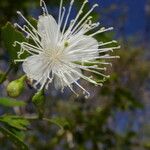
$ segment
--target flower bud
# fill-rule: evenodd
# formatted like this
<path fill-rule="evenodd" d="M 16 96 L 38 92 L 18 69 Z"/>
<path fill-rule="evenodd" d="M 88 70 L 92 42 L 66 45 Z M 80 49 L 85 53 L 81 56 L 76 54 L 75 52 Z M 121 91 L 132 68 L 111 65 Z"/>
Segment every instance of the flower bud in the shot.
<path fill-rule="evenodd" d="M 41 91 L 39 91 L 36 93 L 35 94 L 32 99 L 32 102 L 37 106 L 41 106 L 45 103 L 45 99 L 44 92 L 42 89 Z"/>
<path fill-rule="evenodd" d="M 22 77 L 9 83 L 7 87 L 7 92 L 10 97 L 18 97 L 23 91 L 25 87 L 24 85 L 24 81 L 26 78 L 26 76 L 22 76 Z"/>
<path fill-rule="evenodd" d="M 32 101 L 35 105 L 39 114 L 39 118 L 43 118 L 42 117 L 44 113 L 44 108 L 45 100 L 44 89 L 40 91 L 39 91 L 32 97 Z"/>

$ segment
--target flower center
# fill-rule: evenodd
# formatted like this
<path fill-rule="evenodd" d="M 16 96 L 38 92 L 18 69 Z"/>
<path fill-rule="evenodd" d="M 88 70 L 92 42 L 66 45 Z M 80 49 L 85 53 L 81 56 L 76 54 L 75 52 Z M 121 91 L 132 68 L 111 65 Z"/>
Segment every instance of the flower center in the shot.
<path fill-rule="evenodd" d="M 60 65 L 61 65 L 63 60 L 65 60 L 65 56 L 62 48 L 60 47 L 58 47 L 54 49 L 49 49 L 45 54 L 47 61 L 49 61 L 51 65 L 55 67 L 55 66 Z"/>
<path fill-rule="evenodd" d="M 56 50 L 53 54 L 52 53 L 51 59 L 53 62 L 60 61 L 61 61 L 61 60 L 63 57 L 63 53 L 59 51 Z"/>
<path fill-rule="evenodd" d="M 65 47 L 66 49 L 69 45 L 70 44 L 66 41 L 64 42 L 63 42 L 54 47 L 52 47 L 48 49 L 45 50 L 44 53 L 45 58 L 49 64 L 52 68 L 58 70 L 56 69 L 62 68 L 63 64 L 64 63 L 69 61 L 68 55 L 67 54 L 65 50 Z"/>

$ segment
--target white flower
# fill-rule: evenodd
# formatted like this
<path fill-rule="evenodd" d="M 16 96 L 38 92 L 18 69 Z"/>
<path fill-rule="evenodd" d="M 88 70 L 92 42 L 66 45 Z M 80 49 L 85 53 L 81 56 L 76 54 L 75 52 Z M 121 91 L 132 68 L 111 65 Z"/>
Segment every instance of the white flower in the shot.
<path fill-rule="evenodd" d="M 97 41 L 94 37 L 95 35 L 114 29 L 111 27 L 107 29 L 103 27 L 95 31 L 99 27 L 99 23 L 92 23 L 92 16 L 90 16 L 91 12 L 99 5 L 96 4 L 81 18 L 82 13 L 85 6 L 88 1 L 86 0 L 83 3 L 78 13 L 74 19 L 69 22 L 70 15 L 74 1 L 75 0 L 71 0 L 70 6 L 67 12 L 64 6 L 63 8 L 63 0 L 61 0 L 60 4 L 58 22 L 48 13 L 47 8 L 44 1 L 41 0 L 41 4 L 43 11 L 43 15 L 39 17 L 38 21 L 37 30 L 31 24 L 20 12 L 16 12 L 28 23 L 22 27 L 16 23 L 15 25 L 25 32 L 28 38 L 30 38 L 34 41 L 34 45 L 26 42 L 21 42 L 15 41 L 15 45 L 18 44 L 22 47 L 18 55 L 19 56 L 25 51 L 32 55 L 24 59 L 19 59 L 14 61 L 23 62 L 23 69 L 26 74 L 28 78 L 32 79 L 36 88 L 40 86 L 40 90 L 44 87 L 48 88 L 49 83 L 53 82 L 56 89 L 60 89 L 63 91 L 64 87 L 69 87 L 76 95 L 76 93 L 72 87 L 73 83 L 82 89 L 87 97 L 90 95 L 77 81 L 81 78 L 92 83 L 96 85 L 102 85 L 102 83 L 98 83 L 92 76 L 89 77 L 83 74 L 83 71 L 85 71 L 100 75 L 106 78 L 110 76 L 105 75 L 99 71 L 107 70 L 103 65 L 111 64 L 101 60 L 104 60 L 110 58 L 115 58 L 118 56 L 110 56 L 109 54 L 105 54 L 109 51 L 113 51 L 113 49 L 118 49 L 119 47 L 100 48 L 117 41 L 112 41 L 105 43 Z"/>

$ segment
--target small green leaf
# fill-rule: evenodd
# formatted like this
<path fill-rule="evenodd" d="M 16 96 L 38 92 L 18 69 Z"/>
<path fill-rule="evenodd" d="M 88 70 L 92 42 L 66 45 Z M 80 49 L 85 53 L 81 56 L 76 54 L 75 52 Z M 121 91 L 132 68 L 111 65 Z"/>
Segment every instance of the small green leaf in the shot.
<path fill-rule="evenodd" d="M 10 22 L 6 22 L 8 23 L 3 27 L 1 32 L 2 38 L 4 42 L 6 49 L 9 55 L 11 61 L 14 61 L 12 60 L 17 59 L 17 52 L 21 51 L 20 50 L 20 46 L 18 45 L 17 44 L 15 48 L 13 45 L 15 41 L 23 42 L 27 42 L 27 40 L 23 34 L 24 33 L 22 33 L 16 29 L 15 28 Z M 29 55 L 26 53 L 25 53 L 21 55 L 21 58 L 25 58 Z"/>
<path fill-rule="evenodd" d="M 0 73 L 0 84 L 4 82 L 6 80 L 6 76 L 5 73 Z"/>
<path fill-rule="evenodd" d="M 4 135 L 10 140 L 17 146 L 19 150 L 29 150 L 28 146 L 17 136 L 13 133 L 7 129 L 3 127 L 0 126 L 0 132 Z"/>
<path fill-rule="evenodd" d="M 26 135 L 25 131 L 19 130 L 14 128 L 10 128 L 10 126 L 8 126 L 9 131 L 10 131 L 16 135 L 17 137 L 23 141 L 25 139 Z"/>
<path fill-rule="evenodd" d="M 1 122 L 5 124 L 15 128 L 19 130 L 26 130 L 28 125 L 29 125 L 29 121 L 21 117 L 12 115 L 4 115 L 0 117 L 0 122 Z"/>
<path fill-rule="evenodd" d="M 25 106 L 27 104 L 25 102 L 16 100 L 15 99 L 7 98 L 0 98 L 0 105 L 7 107 L 21 106 Z"/>
<path fill-rule="evenodd" d="M 35 29 L 37 29 L 37 25 L 38 21 L 34 18 L 30 16 L 28 19 L 29 21 Z"/>
<path fill-rule="evenodd" d="M 68 128 L 69 127 L 69 123 L 68 122 L 65 118 L 59 117 L 55 117 L 51 119 L 47 119 L 47 121 L 54 124 L 58 126 L 62 129 L 64 128 Z M 45 120 L 46 120 L 46 119 L 45 118 Z"/>

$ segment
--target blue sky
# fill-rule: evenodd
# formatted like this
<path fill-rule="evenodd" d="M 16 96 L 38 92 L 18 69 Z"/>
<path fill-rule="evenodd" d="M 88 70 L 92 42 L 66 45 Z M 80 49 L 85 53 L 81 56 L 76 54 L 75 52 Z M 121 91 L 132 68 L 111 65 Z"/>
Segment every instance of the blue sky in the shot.
<path fill-rule="evenodd" d="M 118 4 L 118 6 L 120 6 L 124 4 L 128 7 L 127 16 L 128 14 L 127 22 L 126 20 L 125 27 L 125 33 L 128 34 L 133 34 L 139 32 L 143 32 L 145 29 L 146 21 L 145 10 L 146 0 L 90 0 L 91 3 L 99 3 L 101 8 L 106 8 L 110 6 L 110 5 L 116 3 L 114 4 Z M 119 10 L 118 13 L 122 13 L 121 11 L 123 10 Z M 103 17 L 102 18 L 103 20 Z"/>
<path fill-rule="evenodd" d="M 113 14 L 111 14 L 117 18 L 115 19 L 118 19 L 120 14 L 122 14 L 123 13 L 122 6 L 126 5 L 128 9 L 126 15 L 127 13 L 127 19 L 125 23 L 124 24 L 125 34 L 128 35 L 133 35 L 139 32 L 142 33 L 144 33 L 146 24 L 146 20 L 145 9 L 146 1 L 149 1 L 147 0 L 90 0 L 88 1 L 92 4 L 90 5 L 97 3 L 99 4 L 99 8 L 96 10 L 101 13 L 100 14 L 104 12 L 102 11 L 109 7 L 113 4 L 119 5 L 118 6 L 118 11 Z M 110 19 L 109 17 L 108 19 L 106 15 L 105 17 L 105 13 L 101 15 L 101 19 L 100 22 L 105 26 L 113 26 L 117 29 L 118 28 L 117 25 L 111 24 Z M 58 14 L 58 9 L 52 9 L 49 5 L 49 12 L 53 14 Z"/>

